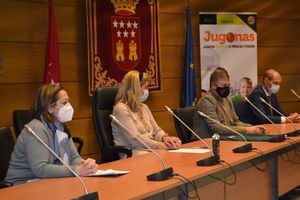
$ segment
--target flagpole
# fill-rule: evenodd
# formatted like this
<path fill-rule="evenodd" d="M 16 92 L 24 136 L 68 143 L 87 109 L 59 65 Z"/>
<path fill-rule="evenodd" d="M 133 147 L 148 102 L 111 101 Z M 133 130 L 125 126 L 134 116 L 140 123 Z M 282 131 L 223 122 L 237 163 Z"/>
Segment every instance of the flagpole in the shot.
<path fill-rule="evenodd" d="M 190 8 L 190 0 L 186 0 L 186 8 Z"/>

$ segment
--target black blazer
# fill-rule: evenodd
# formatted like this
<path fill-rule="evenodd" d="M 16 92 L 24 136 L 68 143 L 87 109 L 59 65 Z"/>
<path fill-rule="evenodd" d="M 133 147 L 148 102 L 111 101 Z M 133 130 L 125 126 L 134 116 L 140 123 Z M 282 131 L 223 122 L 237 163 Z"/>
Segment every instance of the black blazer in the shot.
<path fill-rule="evenodd" d="M 277 112 L 270 108 L 270 107 L 260 100 L 261 96 L 265 101 L 269 103 L 271 97 L 271 105 L 276 109 L 282 113 L 282 111 L 277 98 L 276 94 L 271 94 L 271 96 L 267 97 L 262 87 L 263 86 L 258 85 L 254 89 L 248 97 L 249 100 L 261 111 L 269 118 L 275 123 L 281 123 L 281 117 Z M 247 104 L 250 111 L 251 109 L 251 113 L 253 116 L 250 123 L 255 124 L 266 124 L 271 123 L 263 116 L 253 107 L 248 103 Z"/>

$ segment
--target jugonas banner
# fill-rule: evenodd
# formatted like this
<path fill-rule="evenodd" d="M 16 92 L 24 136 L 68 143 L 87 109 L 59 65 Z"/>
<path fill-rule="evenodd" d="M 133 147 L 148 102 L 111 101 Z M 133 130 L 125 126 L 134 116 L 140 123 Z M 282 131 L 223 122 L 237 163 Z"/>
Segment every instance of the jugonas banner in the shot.
<path fill-rule="evenodd" d="M 257 84 L 257 26 L 257 13 L 207 13 L 199 12 L 200 46 L 201 79 L 201 87 L 205 90 L 209 90 L 209 79 L 212 72 L 218 67 L 222 67 L 226 69 L 230 75 L 231 85 L 231 94 L 234 95 L 238 93 L 242 93 L 247 96 L 245 93 L 245 83 L 251 84 L 253 86 Z"/>
<path fill-rule="evenodd" d="M 88 68 L 89 94 L 91 95 L 94 89 L 100 87 L 114 85 L 121 81 L 124 75 L 131 70 L 136 70 L 148 73 L 150 80 L 149 90 L 160 90 L 161 86 L 160 77 L 160 63 L 158 19 L 158 9 L 157 0 L 87 0 L 86 5 L 88 52 Z"/>

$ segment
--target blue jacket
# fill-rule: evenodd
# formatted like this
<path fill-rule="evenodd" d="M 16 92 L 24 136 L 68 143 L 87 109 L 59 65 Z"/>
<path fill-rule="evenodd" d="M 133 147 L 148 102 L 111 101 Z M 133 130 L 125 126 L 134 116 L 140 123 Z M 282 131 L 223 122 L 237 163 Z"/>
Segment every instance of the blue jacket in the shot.
<path fill-rule="evenodd" d="M 263 89 L 261 85 L 259 85 L 254 88 L 254 89 L 248 97 L 249 100 L 261 111 L 269 118 L 275 123 L 281 123 L 281 117 L 277 112 L 270 108 L 270 107 L 260 100 L 261 96 L 265 101 L 269 103 L 271 102 L 271 105 L 276 109 L 282 113 L 282 111 L 277 98 L 276 94 L 271 94 L 271 96 L 267 97 L 267 96 Z M 254 117 L 249 118 L 249 119 L 248 123 L 255 124 L 266 124 L 270 123 L 266 118 L 253 107 L 248 103 L 247 104 L 253 116 Z"/>

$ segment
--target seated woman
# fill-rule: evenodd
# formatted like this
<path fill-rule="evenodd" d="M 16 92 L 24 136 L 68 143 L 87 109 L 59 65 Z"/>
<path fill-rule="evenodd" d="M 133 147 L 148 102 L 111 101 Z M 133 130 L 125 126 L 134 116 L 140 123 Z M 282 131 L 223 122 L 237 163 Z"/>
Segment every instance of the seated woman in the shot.
<path fill-rule="evenodd" d="M 74 110 L 69 102 L 69 98 L 67 92 L 59 85 L 44 85 L 38 89 L 33 109 L 35 117 L 28 125 L 35 133 L 75 171 L 80 175 L 86 175 L 97 171 L 98 166 L 93 159 L 89 159 L 83 160 L 78 153 L 73 142 L 71 137 L 64 130 L 64 123 L 72 120 Z M 11 157 L 8 171 L 5 180 L 15 185 L 26 182 L 33 179 L 42 178 L 62 177 L 73 176 L 73 174 L 57 159 L 52 155 L 50 151 L 43 146 L 26 128 L 24 128 L 18 138 Z"/>
<path fill-rule="evenodd" d="M 115 100 L 116 104 L 114 107 L 113 114 L 116 118 L 130 130 L 131 130 L 134 135 L 142 140 L 153 149 L 176 149 L 180 147 L 181 141 L 176 137 L 171 137 L 166 134 L 157 124 L 152 115 L 147 105 L 141 102 L 146 101 L 148 94 L 147 86 L 149 85 L 149 79 L 146 73 L 140 73 L 137 71 L 130 71 L 125 75 L 119 88 L 118 93 Z M 146 147 L 128 133 L 127 133 L 121 128 L 112 121 L 112 129 L 114 140 L 115 145 L 127 146 L 133 149 L 133 156 L 145 153 L 147 151 Z M 119 155 L 122 157 L 125 155 Z"/>

